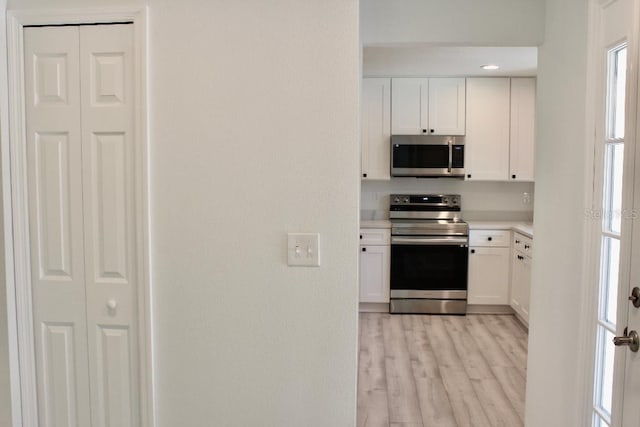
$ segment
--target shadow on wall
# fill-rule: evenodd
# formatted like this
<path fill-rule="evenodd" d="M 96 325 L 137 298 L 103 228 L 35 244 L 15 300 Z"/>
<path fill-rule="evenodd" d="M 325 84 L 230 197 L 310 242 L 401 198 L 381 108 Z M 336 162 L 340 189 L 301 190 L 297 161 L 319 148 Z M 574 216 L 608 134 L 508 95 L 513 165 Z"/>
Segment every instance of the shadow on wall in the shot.
<path fill-rule="evenodd" d="M 8 334 L 6 288 L 4 258 L 4 245 L 0 244 L 0 427 L 10 427 L 11 423 L 11 410 L 9 374 L 8 339 Z M 0 226 L 0 242 L 4 242 L 4 236 L 2 228 Z M 0 224 L 3 224 L 2 212 L 0 209 Z"/>

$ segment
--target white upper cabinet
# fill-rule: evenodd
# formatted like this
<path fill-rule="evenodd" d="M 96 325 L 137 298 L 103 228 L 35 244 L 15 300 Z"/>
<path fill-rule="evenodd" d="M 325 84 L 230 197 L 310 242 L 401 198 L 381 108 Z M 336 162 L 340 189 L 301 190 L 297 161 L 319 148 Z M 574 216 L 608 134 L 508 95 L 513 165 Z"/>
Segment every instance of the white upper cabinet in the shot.
<path fill-rule="evenodd" d="M 534 181 L 535 122 L 535 78 L 467 78 L 467 131 L 465 145 L 465 168 L 468 180 L 496 181 Z"/>
<path fill-rule="evenodd" d="M 391 112 L 392 134 L 400 135 L 419 134 L 426 133 L 428 125 L 428 95 L 429 79 L 425 78 L 394 78 L 392 81 L 392 103 Z"/>
<path fill-rule="evenodd" d="M 391 78 L 364 78 L 362 83 L 361 122 L 361 178 L 369 180 L 390 180 L 390 174 L 391 97 Z"/>
<path fill-rule="evenodd" d="M 437 135 L 465 135 L 465 78 L 429 78 L 429 85 L 428 107 L 429 115 L 429 133 Z"/>
<path fill-rule="evenodd" d="M 536 83 L 535 78 L 511 78 L 511 114 L 510 125 L 511 123 L 510 168 L 509 179 L 513 181 L 534 181 L 535 128 L 535 99 Z"/>
<path fill-rule="evenodd" d="M 397 135 L 412 135 L 421 134 L 444 135 L 465 135 L 465 78 L 393 78 L 392 83 L 391 133 Z"/>
<path fill-rule="evenodd" d="M 495 181 L 506 180 L 509 172 L 510 104 L 510 78 L 467 78 L 467 132 L 465 140 L 465 168 L 468 180 L 476 180 Z"/>

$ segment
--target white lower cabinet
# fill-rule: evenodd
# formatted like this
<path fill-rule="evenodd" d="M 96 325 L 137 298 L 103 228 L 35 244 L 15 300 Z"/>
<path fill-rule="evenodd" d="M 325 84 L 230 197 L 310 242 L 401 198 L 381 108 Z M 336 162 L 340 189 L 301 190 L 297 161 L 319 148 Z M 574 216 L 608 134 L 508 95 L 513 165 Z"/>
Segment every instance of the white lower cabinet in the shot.
<path fill-rule="evenodd" d="M 531 265 L 532 239 L 519 233 L 515 232 L 513 236 L 512 272 L 511 281 L 511 299 L 510 304 L 515 313 L 519 316 L 524 323 L 528 325 L 529 315 L 530 283 L 531 285 Z"/>
<path fill-rule="evenodd" d="M 470 237 L 471 246 L 469 250 L 468 293 L 468 304 L 475 305 L 509 305 L 509 256 L 510 252 L 509 243 L 509 231 L 501 230 L 470 230 Z"/>
<path fill-rule="evenodd" d="M 359 268 L 359 289 L 360 303 L 389 303 L 390 287 L 390 229 L 363 229 L 360 234 L 361 238 L 360 243 Z"/>

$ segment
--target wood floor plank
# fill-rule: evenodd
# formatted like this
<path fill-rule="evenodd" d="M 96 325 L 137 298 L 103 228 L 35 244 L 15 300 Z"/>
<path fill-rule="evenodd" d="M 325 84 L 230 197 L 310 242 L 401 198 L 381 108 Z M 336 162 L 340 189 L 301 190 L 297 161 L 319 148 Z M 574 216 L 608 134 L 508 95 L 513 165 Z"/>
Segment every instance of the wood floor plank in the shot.
<path fill-rule="evenodd" d="M 482 404 L 478 398 L 470 379 L 465 370 L 461 359 L 456 351 L 455 346 L 445 328 L 442 316 L 431 316 L 431 321 L 426 330 L 434 352 L 448 397 L 452 407 L 458 426 L 491 426 L 488 419 L 482 408 Z"/>
<path fill-rule="evenodd" d="M 486 361 L 509 401 L 521 420 L 524 421 L 524 401 L 526 385 L 526 372 L 525 361 L 521 364 L 515 363 L 503 349 L 490 330 L 493 326 L 488 321 L 489 317 L 467 316 L 469 324 L 469 330 L 473 340 L 477 343 L 483 354 Z M 515 336 L 509 338 L 507 334 L 507 339 L 516 340 Z"/>
<path fill-rule="evenodd" d="M 382 334 L 382 317 L 376 314 L 362 314 L 360 318 L 360 338 L 358 380 L 357 415 L 357 427 L 384 427 L 389 426 L 387 389 L 384 346 Z"/>
<path fill-rule="evenodd" d="M 442 380 L 436 358 L 427 337 L 424 325 L 421 320 L 422 316 L 404 316 L 404 325 L 411 325 L 405 329 L 405 336 L 410 357 L 413 375 L 416 383 L 416 389 L 424 426 L 435 427 L 453 427 L 457 426 L 452 407 Z"/>
<path fill-rule="evenodd" d="M 404 333 L 402 316 L 383 315 L 383 332 L 387 380 L 389 419 L 391 423 L 417 423 L 422 424 L 422 417 L 418 401 L 415 381 L 413 375 Z"/>
<path fill-rule="evenodd" d="M 513 316 L 499 316 L 488 316 L 484 319 L 490 332 L 494 337 L 497 343 L 511 360 L 514 366 L 524 367 L 522 373 L 524 374 L 526 370 L 527 348 L 527 336 L 519 326 L 514 325 L 517 321 L 513 319 Z"/>
<path fill-rule="evenodd" d="M 487 362 L 481 348 L 471 335 L 468 327 L 470 323 L 466 317 L 457 317 L 452 316 L 442 319 L 445 329 L 450 336 L 466 373 L 469 378 L 483 410 L 492 426 L 522 426 L 522 420 L 511 403 L 499 380 L 495 376 L 491 368 Z"/>

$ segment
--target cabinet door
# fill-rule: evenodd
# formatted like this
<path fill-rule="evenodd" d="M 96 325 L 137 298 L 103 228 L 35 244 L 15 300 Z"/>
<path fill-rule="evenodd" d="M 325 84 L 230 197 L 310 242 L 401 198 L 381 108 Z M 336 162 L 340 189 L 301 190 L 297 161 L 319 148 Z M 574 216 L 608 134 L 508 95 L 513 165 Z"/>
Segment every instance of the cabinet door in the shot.
<path fill-rule="evenodd" d="M 428 106 L 428 119 L 429 134 L 440 135 L 465 135 L 465 78 L 429 78 Z"/>
<path fill-rule="evenodd" d="M 391 133 L 395 135 L 403 135 L 426 134 L 428 129 L 428 102 L 429 80 L 425 78 L 393 78 L 391 84 L 392 88 L 391 105 Z"/>
<path fill-rule="evenodd" d="M 512 262 L 511 293 L 511 306 L 524 322 L 526 324 L 528 324 L 529 314 L 530 287 L 531 279 L 531 257 L 526 256 L 518 251 L 514 251 Z"/>
<path fill-rule="evenodd" d="M 521 299 L 521 309 L 522 313 L 521 315 L 524 321 L 528 324 L 529 316 L 530 291 L 531 279 L 531 257 L 526 256 L 521 260 L 522 268 L 521 266 L 522 274 Z"/>
<path fill-rule="evenodd" d="M 363 179 L 378 180 L 390 180 L 390 165 L 391 103 L 390 98 L 391 92 L 391 82 L 389 78 L 365 78 L 362 83 L 361 122 L 361 154 L 362 158 L 361 169 Z"/>
<path fill-rule="evenodd" d="M 469 266 L 468 304 L 505 305 L 509 304 L 509 248 L 503 247 L 474 247 L 470 249 Z"/>
<path fill-rule="evenodd" d="M 508 78 L 468 78 L 467 83 L 467 132 L 465 140 L 465 167 L 468 180 L 507 181 L 509 168 L 509 125 L 510 103 L 510 82 Z"/>
<path fill-rule="evenodd" d="M 388 303 L 390 291 L 390 246 L 360 246 L 359 266 L 360 276 L 360 302 L 373 303 Z"/>
<path fill-rule="evenodd" d="M 510 291 L 510 304 L 513 310 L 521 317 L 523 317 L 522 303 L 523 301 L 523 276 L 524 278 L 523 269 L 523 260 L 519 258 L 523 256 L 516 251 L 513 252 L 512 259 L 511 290 Z"/>
<path fill-rule="evenodd" d="M 510 138 L 511 142 L 510 149 L 510 180 L 517 181 L 534 181 L 534 173 L 535 135 L 535 89 L 536 83 L 534 78 L 513 78 L 511 81 L 511 115 Z"/>

